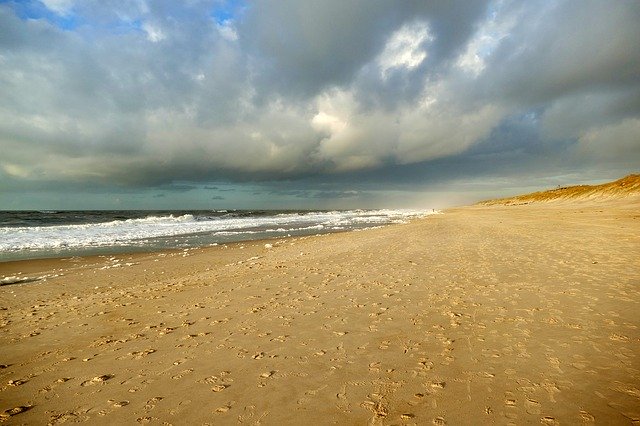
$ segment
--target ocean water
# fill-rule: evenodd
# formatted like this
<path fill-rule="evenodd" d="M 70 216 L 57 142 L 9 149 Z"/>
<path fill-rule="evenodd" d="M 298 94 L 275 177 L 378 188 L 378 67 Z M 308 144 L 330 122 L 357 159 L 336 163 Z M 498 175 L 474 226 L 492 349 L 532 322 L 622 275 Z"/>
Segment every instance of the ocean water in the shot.
<path fill-rule="evenodd" d="M 161 249 L 199 247 L 231 242 L 356 230 L 404 222 L 410 219 L 435 213 L 435 211 L 397 210 L 296 211 L 268 211 L 212 210 L 208 211 L 0 211 L 0 261 L 54 257 L 145 251 L 151 251 Z"/>

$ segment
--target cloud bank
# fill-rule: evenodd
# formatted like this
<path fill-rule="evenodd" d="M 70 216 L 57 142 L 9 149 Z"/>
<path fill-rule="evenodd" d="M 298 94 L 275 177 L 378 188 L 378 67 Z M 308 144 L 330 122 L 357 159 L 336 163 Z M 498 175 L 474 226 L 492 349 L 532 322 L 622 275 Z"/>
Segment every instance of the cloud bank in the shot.
<path fill-rule="evenodd" d="M 44 187 L 47 183 L 155 187 L 177 182 L 309 180 L 315 182 L 334 181 L 435 179 L 432 170 L 451 178 L 481 176 L 494 170 L 510 176 L 524 170 L 602 169 L 621 170 L 640 165 L 640 2 L 627 0 L 610 4 L 599 1 L 408 1 L 393 3 L 379 0 L 306 2 L 289 0 L 251 2 L 194 0 L 189 2 L 155 1 L 44 0 L 0 3 L 0 190 Z"/>

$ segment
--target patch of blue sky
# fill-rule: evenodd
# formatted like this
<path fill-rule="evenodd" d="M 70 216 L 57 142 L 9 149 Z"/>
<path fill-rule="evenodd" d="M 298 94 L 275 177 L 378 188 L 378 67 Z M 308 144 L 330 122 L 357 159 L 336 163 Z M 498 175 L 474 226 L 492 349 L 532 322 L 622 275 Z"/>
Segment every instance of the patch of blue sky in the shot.
<path fill-rule="evenodd" d="M 78 16 L 72 13 L 61 15 L 47 8 L 42 2 L 35 0 L 0 0 L 0 5 L 5 5 L 9 7 L 14 11 L 15 15 L 24 20 L 45 20 L 58 27 L 64 30 L 73 30 L 82 24 L 82 19 Z"/>
<path fill-rule="evenodd" d="M 137 32 L 144 33 L 142 19 L 115 19 L 107 21 L 98 22 L 89 20 L 80 13 L 76 13 L 71 9 L 62 13 L 57 12 L 47 7 L 43 2 L 36 0 L 0 0 L 0 6 L 5 5 L 11 8 L 17 17 L 24 20 L 44 20 L 57 27 L 63 30 L 70 31 L 80 31 L 81 27 L 90 28 L 90 32 L 94 34 L 104 33 L 117 34 L 125 34 L 133 32 Z"/>
<path fill-rule="evenodd" d="M 485 16 L 486 28 L 484 36 L 485 42 L 480 44 L 478 48 L 478 53 L 480 57 L 485 58 L 492 54 L 495 49 L 498 45 L 501 39 L 507 35 L 511 28 L 509 20 L 501 25 L 499 18 L 505 7 L 505 0 L 495 0 L 488 4 Z"/>
<path fill-rule="evenodd" d="M 247 6 L 246 0 L 223 0 L 220 2 L 218 2 L 211 12 L 211 17 L 219 24 L 223 24 L 228 21 L 236 20 L 240 17 Z"/>

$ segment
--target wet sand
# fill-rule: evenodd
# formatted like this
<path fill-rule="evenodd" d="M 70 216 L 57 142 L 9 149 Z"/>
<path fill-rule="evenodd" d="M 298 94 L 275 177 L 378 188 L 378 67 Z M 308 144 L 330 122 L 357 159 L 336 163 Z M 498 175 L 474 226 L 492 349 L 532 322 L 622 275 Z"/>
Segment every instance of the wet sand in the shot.
<path fill-rule="evenodd" d="M 366 231 L 279 240 L 237 244 L 203 249 L 146 254 L 0 263 L 0 277 L 46 277 L 36 281 L 0 286 L 0 419 L 12 424 L 41 424 L 86 421 L 95 424 L 301 424 L 581 424 L 638 424 L 640 415 L 640 202 L 607 202 L 459 208 L 407 224 Z"/>

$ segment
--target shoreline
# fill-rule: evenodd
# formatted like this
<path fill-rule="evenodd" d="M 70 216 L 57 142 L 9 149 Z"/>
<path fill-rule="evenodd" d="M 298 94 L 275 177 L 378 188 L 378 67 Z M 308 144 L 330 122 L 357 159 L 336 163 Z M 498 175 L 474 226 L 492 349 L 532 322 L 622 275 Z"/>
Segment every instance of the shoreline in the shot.
<path fill-rule="evenodd" d="M 268 238 L 249 239 L 209 244 L 200 246 L 182 247 L 170 247 L 153 249 L 153 248 L 148 249 L 142 248 L 131 251 L 126 247 L 105 247 L 106 252 L 102 253 L 76 254 L 52 254 L 51 256 L 17 259 L 0 260 L 0 271 L 4 265 L 11 266 L 10 264 L 24 262 L 44 262 L 49 261 L 53 262 L 72 259 L 91 259 L 106 258 L 116 256 L 122 257 L 123 256 L 143 257 L 160 253 L 166 253 L 198 250 L 215 249 L 219 247 L 261 241 L 266 243 L 291 238 L 307 237 L 328 234 L 352 232 L 356 232 L 361 230 L 333 230 L 323 233 L 312 233 L 307 235 L 287 236 Z M 362 230 L 373 229 L 378 227 L 363 228 Z M 380 225 L 383 226 L 390 226 L 395 224 Z M 115 251 L 108 251 L 111 249 Z"/>
<path fill-rule="evenodd" d="M 225 244 L 258 240 L 266 240 L 369 229 L 404 222 L 411 219 L 436 214 L 436 210 L 378 209 L 364 210 L 322 211 L 236 211 L 230 216 L 213 216 L 190 210 L 146 212 L 137 211 L 123 212 L 107 211 L 105 217 L 98 217 L 91 211 L 71 215 L 65 211 L 63 217 L 53 219 L 47 216 L 21 217 L 9 217 L 4 219 L 8 225 L 0 228 L 0 264 L 13 261 L 78 257 L 121 255 L 210 247 Z"/>
<path fill-rule="evenodd" d="M 640 420 L 640 288 L 640 268 L 634 262 L 640 255 L 640 216 L 635 203 L 489 207 L 475 206 L 444 210 L 444 214 L 372 230 L 277 239 L 266 249 L 267 239 L 190 250 L 129 255 L 16 262 L 21 268 L 62 273 L 45 281 L 0 286 L 0 415 L 11 422 L 44 423 L 83 421 L 102 423 L 237 423 L 292 424 L 296 423 L 459 424 L 475 419 L 483 423 L 554 423 L 606 422 L 621 424 Z"/>
<path fill-rule="evenodd" d="M 0 260 L 0 281 L 4 278 L 16 273 L 24 276 L 26 270 L 31 274 L 45 273 L 57 270 L 69 263 L 77 263 L 85 265 L 94 265 L 100 263 L 106 263 L 105 259 L 117 258 L 121 260 L 132 261 L 157 256 L 174 256 L 194 251 L 200 252 L 205 251 L 211 251 L 215 253 L 218 250 L 250 245 L 264 246 L 266 244 L 279 245 L 291 240 L 303 239 L 327 235 L 369 231 L 379 229 L 383 227 L 404 225 L 416 220 L 429 219 L 427 217 L 408 220 L 406 223 L 394 223 L 358 229 L 342 230 L 333 230 L 322 233 L 316 233 L 304 235 L 251 239 L 219 243 L 215 245 L 198 246 L 181 248 L 170 247 L 161 249 L 144 251 L 117 251 L 100 254 L 77 255 L 44 257 L 10 260 Z M 0 285 L 13 285 L 14 283 Z"/>

